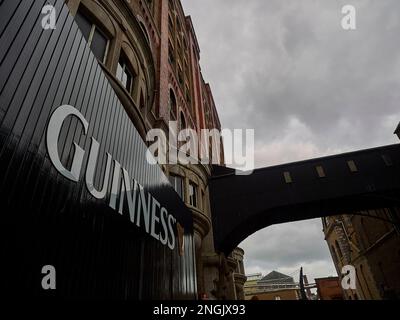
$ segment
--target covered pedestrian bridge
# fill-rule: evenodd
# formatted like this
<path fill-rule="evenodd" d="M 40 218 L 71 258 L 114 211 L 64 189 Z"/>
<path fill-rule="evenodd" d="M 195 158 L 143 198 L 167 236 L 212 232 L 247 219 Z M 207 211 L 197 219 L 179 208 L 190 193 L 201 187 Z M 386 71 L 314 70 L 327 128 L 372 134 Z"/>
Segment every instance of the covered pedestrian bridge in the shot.
<path fill-rule="evenodd" d="M 255 170 L 253 174 L 246 176 L 235 175 L 235 170 L 215 165 L 210 183 L 211 204 L 212 208 L 215 246 L 218 251 L 228 254 L 251 234 L 271 225 L 341 214 L 357 214 L 364 210 L 370 210 L 378 208 L 400 208 L 400 144 L 387 146 L 304 161 L 264 168 Z"/>

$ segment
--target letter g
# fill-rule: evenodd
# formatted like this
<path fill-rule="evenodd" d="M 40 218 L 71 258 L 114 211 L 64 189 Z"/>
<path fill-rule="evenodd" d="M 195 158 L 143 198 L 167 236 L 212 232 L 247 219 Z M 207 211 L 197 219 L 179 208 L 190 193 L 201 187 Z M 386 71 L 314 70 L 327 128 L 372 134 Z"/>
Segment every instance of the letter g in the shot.
<path fill-rule="evenodd" d="M 53 164 L 58 171 L 65 177 L 75 182 L 78 182 L 80 174 L 82 168 L 82 164 L 85 152 L 81 147 L 74 142 L 75 150 L 74 156 L 71 168 L 71 170 L 66 169 L 61 162 L 58 152 L 58 142 L 62 126 L 65 120 L 69 116 L 76 116 L 80 120 L 83 125 L 85 136 L 87 133 L 88 127 L 88 123 L 82 114 L 75 108 L 69 105 L 62 105 L 54 111 L 50 119 L 47 130 L 47 147 L 50 158 Z"/>

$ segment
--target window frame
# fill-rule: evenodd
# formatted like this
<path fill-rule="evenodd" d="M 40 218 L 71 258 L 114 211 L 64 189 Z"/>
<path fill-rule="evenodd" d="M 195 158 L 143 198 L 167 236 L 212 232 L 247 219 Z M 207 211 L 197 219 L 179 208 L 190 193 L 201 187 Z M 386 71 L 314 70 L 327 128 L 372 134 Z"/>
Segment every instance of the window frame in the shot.
<path fill-rule="evenodd" d="M 319 165 L 315 167 L 316 172 L 318 176 L 318 178 L 325 178 L 327 177 L 326 174 L 324 167 L 321 165 Z"/>
<path fill-rule="evenodd" d="M 170 174 L 169 177 L 169 181 L 172 186 L 176 192 L 181 198 L 183 201 L 185 197 L 184 179 L 183 177 L 175 174 Z M 181 193 L 180 195 L 177 189 L 177 181 L 180 181 L 181 187 Z M 171 180 L 171 179 L 173 179 L 174 185 Z"/>
<path fill-rule="evenodd" d="M 348 160 L 347 163 L 347 165 L 351 173 L 355 173 L 359 172 L 358 166 L 357 165 L 355 161 L 353 160 Z"/>
<path fill-rule="evenodd" d="M 190 206 L 195 207 L 193 208 L 198 208 L 199 203 L 198 200 L 198 185 L 191 181 L 189 183 L 189 202 Z M 192 189 L 193 187 L 193 195 L 192 192 L 191 187 Z M 192 197 L 195 200 L 193 201 L 192 202 Z"/>
<path fill-rule="evenodd" d="M 132 66 L 130 65 L 129 60 L 122 50 L 121 51 L 121 52 L 117 65 L 116 77 L 118 80 L 129 93 L 130 94 L 132 94 L 134 86 L 136 75 L 136 74 L 133 70 Z M 118 69 L 120 65 L 122 68 L 123 73 L 130 75 L 131 78 L 130 87 L 129 89 L 126 87 L 120 78 L 118 78 Z"/>
<path fill-rule="evenodd" d="M 88 47 L 89 47 L 93 54 L 94 54 L 92 47 L 93 39 L 96 31 L 97 29 L 98 33 L 106 39 L 106 48 L 105 48 L 103 60 L 101 61 L 95 56 L 97 60 L 103 64 L 105 64 L 108 56 L 111 40 L 98 24 L 91 17 L 87 15 L 85 11 L 80 8 L 78 8 L 78 10 L 74 16 L 79 15 L 90 23 L 91 27 L 88 37 L 87 42 Z M 76 21 L 76 18 L 74 17 L 75 22 L 77 25 L 80 31 L 82 32 L 79 25 Z"/>
<path fill-rule="evenodd" d="M 285 171 L 283 174 L 284 180 L 286 184 L 291 184 L 293 183 L 293 179 L 290 171 Z"/>

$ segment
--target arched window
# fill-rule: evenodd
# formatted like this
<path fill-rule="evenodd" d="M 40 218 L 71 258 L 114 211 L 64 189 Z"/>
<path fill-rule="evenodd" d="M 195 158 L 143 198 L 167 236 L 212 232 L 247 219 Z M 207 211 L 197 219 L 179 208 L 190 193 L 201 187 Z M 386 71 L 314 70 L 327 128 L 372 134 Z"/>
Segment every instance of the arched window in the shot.
<path fill-rule="evenodd" d="M 135 75 L 130 66 L 129 63 L 127 56 L 122 52 L 121 53 L 120 58 L 118 62 L 116 76 L 117 78 L 130 94 L 132 93 Z"/>
<path fill-rule="evenodd" d="M 170 89 L 169 102 L 170 115 L 171 119 L 176 119 L 177 111 L 177 104 L 176 100 L 175 95 L 172 89 Z"/>
<path fill-rule="evenodd" d="M 106 35 L 102 28 L 98 26 L 98 24 L 93 22 L 85 12 L 85 10 L 80 6 L 75 16 L 75 21 L 87 42 L 88 45 L 99 62 L 104 63 L 106 62 L 107 55 L 110 43 L 110 39 Z"/>
<path fill-rule="evenodd" d="M 180 125 L 181 130 L 186 129 L 187 127 L 185 117 L 183 113 L 184 112 L 181 112 L 180 117 L 180 123 L 181 127 Z"/>

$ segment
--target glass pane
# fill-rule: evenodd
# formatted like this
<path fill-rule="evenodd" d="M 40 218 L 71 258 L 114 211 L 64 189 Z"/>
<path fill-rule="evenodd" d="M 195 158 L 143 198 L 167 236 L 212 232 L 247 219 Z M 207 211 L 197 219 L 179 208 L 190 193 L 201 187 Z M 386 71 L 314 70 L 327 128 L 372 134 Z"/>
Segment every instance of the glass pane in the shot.
<path fill-rule="evenodd" d="M 170 176 L 169 179 L 171 184 L 179 196 L 183 199 L 183 179 L 179 177 L 174 176 Z"/>
<path fill-rule="evenodd" d="M 288 184 L 293 182 L 291 176 L 290 172 L 284 172 L 284 178 L 286 183 L 288 183 Z"/>
<path fill-rule="evenodd" d="M 119 62 L 117 68 L 116 78 L 122 82 L 123 70 L 123 68 L 121 64 Z"/>
<path fill-rule="evenodd" d="M 177 177 L 176 180 L 176 190 L 180 197 L 183 198 L 183 182 L 181 178 Z"/>
<path fill-rule="evenodd" d="M 107 45 L 108 40 L 107 39 L 104 35 L 100 33 L 97 27 L 94 33 L 91 45 L 91 48 L 93 53 L 99 61 L 103 62 L 104 61 Z"/>
<path fill-rule="evenodd" d="M 125 88 L 127 87 L 127 75 L 125 71 L 123 71 L 122 77 L 121 81 L 122 83 Z"/>
<path fill-rule="evenodd" d="M 317 166 L 316 169 L 319 177 L 322 178 L 326 177 L 325 172 L 322 166 Z"/>
<path fill-rule="evenodd" d="M 190 183 L 189 188 L 190 203 L 193 207 L 197 207 L 196 191 L 196 187 L 192 184 L 191 185 Z"/>
<path fill-rule="evenodd" d="M 350 161 L 347 162 L 347 163 L 351 172 L 357 172 L 358 170 L 358 169 L 354 161 L 352 160 Z"/>
<path fill-rule="evenodd" d="M 82 13 L 78 11 L 76 14 L 75 18 L 75 22 L 76 22 L 87 42 L 89 39 L 90 33 L 92 28 L 92 24 L 91 23 Z"/>

